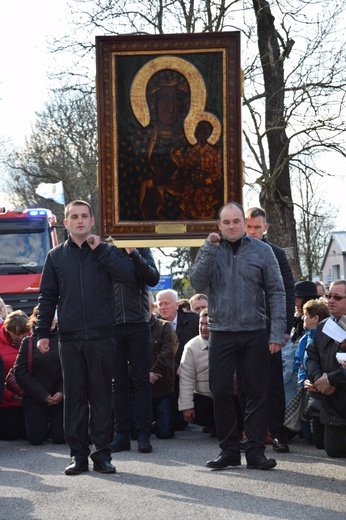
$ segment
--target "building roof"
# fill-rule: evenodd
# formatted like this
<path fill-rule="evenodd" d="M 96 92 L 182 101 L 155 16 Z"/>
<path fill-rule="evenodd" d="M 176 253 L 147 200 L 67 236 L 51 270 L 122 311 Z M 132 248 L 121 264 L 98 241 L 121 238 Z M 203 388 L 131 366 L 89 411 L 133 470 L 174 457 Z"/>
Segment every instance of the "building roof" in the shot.
<path fill-rule="evenodd" d="M 336 231 L 332 233 L 332 236 L 338 244 L 342 253 L 345 253 L 346 251 L 346 231 Z"/>
<path fill-rule="evenodd" d="M 333 242 L 334 241 L 336 242 L 342 254 L 346 254 L 346 231 L 334 231 L 331 233 L 331 237 L 322 263 L 321 270 L 323 270 L 324 266 L 325 263 L 329 255 L 330 249 Z"/>

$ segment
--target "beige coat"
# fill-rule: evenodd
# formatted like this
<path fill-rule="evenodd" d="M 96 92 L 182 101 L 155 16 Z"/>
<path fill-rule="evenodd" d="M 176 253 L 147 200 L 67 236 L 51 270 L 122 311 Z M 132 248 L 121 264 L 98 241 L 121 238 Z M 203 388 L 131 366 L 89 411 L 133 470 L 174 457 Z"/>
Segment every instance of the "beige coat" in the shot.
<path fill-rule="evenodd" d="M 209 385 L 209 373 L 208 350 L 208 340 L 203 339 L 200 335 L 193 338 L 185 345 L 180 364 L 179 370 L 180 374 L 179 381 L 179 394 L 178 407 L 180 411 L 194 409 L 193 393 L 198 393 L 211 398 L 212 396 Z"/>

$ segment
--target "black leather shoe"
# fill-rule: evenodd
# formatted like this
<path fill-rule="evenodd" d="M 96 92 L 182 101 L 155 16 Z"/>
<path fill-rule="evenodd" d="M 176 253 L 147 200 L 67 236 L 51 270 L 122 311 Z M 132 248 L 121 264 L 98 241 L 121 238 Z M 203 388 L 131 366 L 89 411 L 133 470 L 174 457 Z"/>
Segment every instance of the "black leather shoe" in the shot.
<path fill-rule="evenodd" d="M 94 471 L 105 474 L 109 474 L 116 473 L 116 468 L 109 462 L 105 460 L 96 463 L 95 461 L 93 467 Z"/>
<path fill-rule="evenodd" d="M 152 452 L 152 446 L 149 440 L 149 436 L 145 434 L 141 433 L 143 434 L 139 434 L 138 441 L 138 451 L 142 453 L 148 453 Z"/>
<path fill-rule="evenodd" d="M 64 474 L 68 475 L 77 475 L 88 471 L 88 461 L 86 460 L 73 460 L 69 466 L 65 468 Z"/>
<path fill-rule="evenodd" d="M 127 436 L 121 433 L 117 433 L 115 437 L 111 443 L 109 444 L 109 448 L 110 448 L 112 452 L 116 452 L 125 451 L 131 450 L 131 444 L 129 436 Z"/>
<path fill-rule="evenodd" d="M 290 451 L 289 446 L 285 443 L 275 438 L 274 440 L 273 438 L 273 450 L 276 452 L 284 453 L 288 453 Z"/>
<path fill-rule="evenodd" d="M 268 470 L 271 469 L 275 467 L 277 463 L 276 463 L 275 459 L 271 459 L 266 458 L 264 454 L 259 454 L 253 458 L 247 460 L 247 468 L 250 469 Z"/>
<path fill-rule="evenodd" d="M 217 459 L 213 460 L 209 460 L 206 465 L 208 468 L 215 469 L 223 469 L 230 466 L 234 467 L 236 466 L 240 466 L 241 462 L 240 457 L 237 457 L 233 455 L 229 455 L 221 453 L 220 454 Z"/>

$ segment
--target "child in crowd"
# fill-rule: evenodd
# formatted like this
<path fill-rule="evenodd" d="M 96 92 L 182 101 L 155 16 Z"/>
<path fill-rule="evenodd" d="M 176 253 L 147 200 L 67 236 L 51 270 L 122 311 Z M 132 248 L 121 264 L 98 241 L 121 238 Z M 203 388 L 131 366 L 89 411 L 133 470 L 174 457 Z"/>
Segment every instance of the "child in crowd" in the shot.
<path fill-rule="evenodd" d="M 319 394 L 307 378 L 306 365 L 306 357 L 307 359 L 306 349 L 310 342 L 314 340 L 317 324 L 321 321 L 330 316 L 328 306 L 323 299 L 316 299 L 307 301 L 303 306 L 303 318 L 305 334 L 301 338 L 298 344 L 295 355 L 295 367 L 298 377 L 298 386 L 303 386 L 310 395 L 313 394 L 316 400 L 316 407 L 318 410 L 318 400 L 320 400 Z M 313 443 L 318 448 L 323 449 L 323 426 L 320 422 L 318 415 L 311 417 L 306 417 L 306 419 L 301 421 L 301 428 L 304 439 L 309 443 Z M 308 395 L 306 392 L 305 399 Z"/>

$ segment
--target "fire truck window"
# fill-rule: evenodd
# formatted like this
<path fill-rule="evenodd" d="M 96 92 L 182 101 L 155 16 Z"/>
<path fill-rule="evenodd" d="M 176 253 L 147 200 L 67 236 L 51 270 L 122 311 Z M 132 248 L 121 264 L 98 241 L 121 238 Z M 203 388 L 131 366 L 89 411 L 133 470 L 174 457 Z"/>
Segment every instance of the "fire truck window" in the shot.
<path fill-rule="evenodd" d="M 38 265 L 43 265 L 45 258 L 45 249 L 43 243 L 43 233 L 38 233 L 34 234 L 31 234 L 28 239 L 29 241 L 31 262 L 34 262 Z"/>
<path fill-rule="evenodd" d="M 10 235 L 0 235 L 0 262 L 4 263 L 8 262 L 9 263 L 28 264 L 29 263 L 38 264 L 38 258 L 40 254 L 41 246 L 41 237 L 37 234 L 28 235 L 12 234 Z"/>
<path fill-rule="evenodd" d="M 12 262 L 14 261 L 15 251 L 16 246 L 14 240 L 14 236 L 12 235 L 1 235 L 0 238 L 0 245 L 1 243 L 0 252 L 0 261 L 3 262 Z"/>
<path fill-rule="evenodd" d="M 16 257 L 15 261 L 18 262 L 25 263 L 29 263 L 33 261 L 31 258 L 32 252 L 28 242 L 28 237 L 26 236 L 17 235 L 16 240 L 15 238 L 16 250 Z"/>

